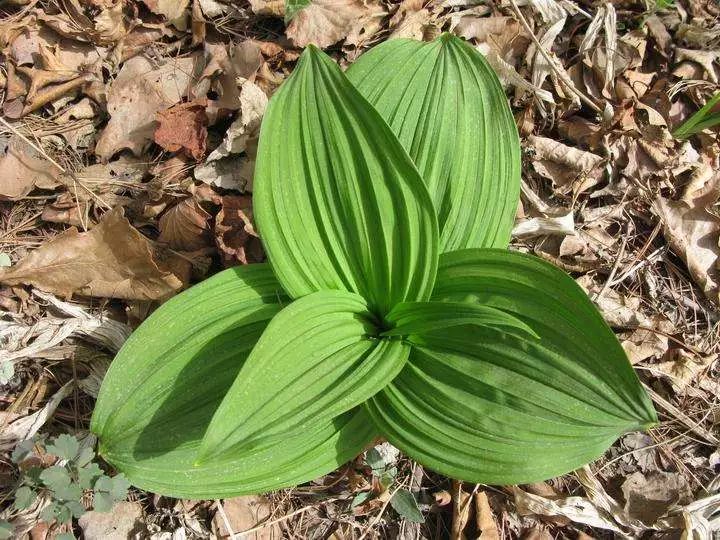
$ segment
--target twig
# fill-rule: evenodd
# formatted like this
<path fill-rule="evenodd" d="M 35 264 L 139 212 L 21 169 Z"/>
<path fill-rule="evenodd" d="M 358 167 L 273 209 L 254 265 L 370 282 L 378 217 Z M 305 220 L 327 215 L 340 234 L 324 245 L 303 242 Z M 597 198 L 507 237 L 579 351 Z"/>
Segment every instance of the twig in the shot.
<path fill-rule="evenodd" d="M 230 537 L 234 540 L 238 540 L 242 539 L 244 535 L 255 532 L 284 521 L 294 516 L 305 512 L 315 507 L 315 505 L 308 505 L 281 517 L 273 520 L 267 521 L 255 527 L 236 533 Z M 331 502 L 337 499 L 329 499 L 323 502 Z"/>
<path fill-rule="evenodd" d="M 615 276 L 617 272 L 622 260 L 624 256 L 625 251 L 627 242 L 626 236 L 623 240 L 614 264 L 608 277 L 603 286 L 592 301 L 596 302 L 596 303 L 600 301 L 609 287 Z"/>
<path fill-rule="evenodd" d="M 219 500 L 215 500 L 217 509 L 220 514 L 226 529 L 228 532 L 231 538 L 235 538 L 235 533 L 233 532 L 232 527 L 224 510 L 223 506 Z"/>
<path fill-rule="evenodd" d="M 674 405 L 668 401 L 647 385 L 643 384 L 644 387 L 655 402 L 662 408 L 672 415 L 683 424 L 691 431 L 707 442 L 716 445 L 720 444 L 720 440 L 711 433 L 699 425 Z"/>
<path fill-rule="evenodd" d="M 562 82 L 584 102 L 596 112 L 602 115 L 602 110 L 594 101 L 579 90 L 569 78 L 565 72 L 557 69 L 555 62 L 541 44 L 535 35 L 526 19 L 520 10 L 515 0 L 509 0 L 521 23 L 530 36 L 536 47 Z"/>
<path fill-rule="evenodd" d="M 377 515 L 373 519 L 367 528 L 359 538 L 358 540 L 364 540 L 367 536 L 372 530 L 375 525 L 379 522 L 386 509 L 393 497 L 403 486 L 403 484 L 399 484 L 392 492 L 388 498 L 384 503 Z"/>

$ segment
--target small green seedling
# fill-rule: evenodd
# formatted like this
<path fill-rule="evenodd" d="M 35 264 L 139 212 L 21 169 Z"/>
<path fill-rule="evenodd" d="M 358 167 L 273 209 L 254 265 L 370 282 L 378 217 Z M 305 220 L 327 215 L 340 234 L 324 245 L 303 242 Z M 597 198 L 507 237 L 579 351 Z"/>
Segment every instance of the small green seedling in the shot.
<path fill-rule="evenodd" d="M 720 92 L 718 92 L 699 110 L 677 128 L 673 131 L 673 136 L 679 139 L 685 139 L 702 131 L 711 128 L 720 124 Z"/>
<path fill-rule="evenodd" d="M 39 495 L 44 495 L 51 502 L 41 510 L 40 516 L 43 521 L 65 523 L 84 514 L 86 510 L 82 501 L 84 494 L 92 492 L 93 509 L 99 511 L 108 511 L 114 502 L 124 500 L 130 483 L 121 474 L 111 478 L 106 476 L 94 460 L 95 454 L 91 447 L 81 445 L 77 438 L 67 434 L 62 434 L 49 443 L 44 445 L 46 453 L 56 456 L 58 460 L 56 464 L 46 468 L 34 466 L 25 471 L 15 492 L 14 509 L 20 510 L 28 509 L 36 500 Z M 20 443 L 13 452 L 12 458 L 15 463 L 22 464 L 33 454 L 35 448 L 43 445 L 41 441 L 28 440 Z"/>
<path fill-rule="evenodd" d="M 313 45 L 304 51 L 295 70 L 270 101 L 261 129 L 254 183 L 254 212 L 269 262 L 224 271 L 166 302 L 130 337 L 114 361 L 102 385 L 91 426 L 100 439 L 100 453 L 139 487 L 166 495 L 195 498 L 219 498 L 271 490 L 308 481 L 333 470 L 361 453 L 375 438 L 382 437 L 425 466 L 457 479 L 478 483 L 505 484 L 534 482 L 562 474 L 596 459 L 624 432 L 651 427 L 657 420 L 654 409 L 616 337 L 580 287 L 563 271 L 534 257 L 507 250 L 520 192 L 520 150 L 518 133 L 502 86 L 482 55 L 458 37 L 444 35 L 429 44 L 406 39 L 389 40 L 366 53 L 345 72 Z M 392 503 L 399 512 L 412 513 L 407 493 Z"/>

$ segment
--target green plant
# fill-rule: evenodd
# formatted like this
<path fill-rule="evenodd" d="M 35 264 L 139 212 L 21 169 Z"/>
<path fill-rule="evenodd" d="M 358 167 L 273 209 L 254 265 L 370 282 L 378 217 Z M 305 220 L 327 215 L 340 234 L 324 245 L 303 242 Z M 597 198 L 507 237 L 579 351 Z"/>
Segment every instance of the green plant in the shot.
<path fill-rule="evenodd" d="M 704 130 L 720 124 L 720 92 L 718 92 L 700 109 L 673 131 L 673 136 L 679 139 L 685 139 Z"/>
<path fill-rule="evenodd" d="M 41 510 L 40 516 L 43 521 L 65 523 L 73 517 L 79 517 L 86 512 L 82 499 L 85 493 L 92 491 L 93 497 L 93 509 L 97 511 L 108 511 L 114 502 L 125 499 L 129 483 L 122 474 L 111 478 L 106 476 L 94 460 L 95 454 L 91 447 L 81 445 L 77 438 L 67 434 L 61 434 L 50 443 L 44 444 L 45 452 L 58 457 L 58 462 L 50 467 L 44 468 L 34 465 L 30 459 L 35 448 L 44 445 L 39 441 L 23 441 L 15 449 L 11 458 L 25 470 L 15 493 L 14 507 L 18 510 L 29 508 L 42 493 L 50 503 Z M 32 463 L 30 467 L 25 467 L 26 462 Z"/>
<path fill-rule="evenodd" d="M 362 56 L 345 74 L 316 47 L 307 47 L 293 73 L 272 98 L 262 124 L 255 177 L 254 211 L 270 262 L 225 270 L 165 303 L 132 335 L 114 361 L 102 385 L 91 426 L 100 439 L 99 452 L 139 487 L 169 495 L 207 499 L 267 491 L 304 482 L 333 470 L 355 456 L 380 434 L 418 462 L 452 477 L 475 482 L 507 484 L 540 480 L 566 472 L 597 458 L 623 433 L 655 424 L 656 414 L 615 336 L 583 292 L 567 274 L 537 258 L 506 250 L 519 197 L 520 152 L 518 135 L 502 87 L 482 56 L 460 39 L 445 34 L 431 43 L 392 39 Z"/>

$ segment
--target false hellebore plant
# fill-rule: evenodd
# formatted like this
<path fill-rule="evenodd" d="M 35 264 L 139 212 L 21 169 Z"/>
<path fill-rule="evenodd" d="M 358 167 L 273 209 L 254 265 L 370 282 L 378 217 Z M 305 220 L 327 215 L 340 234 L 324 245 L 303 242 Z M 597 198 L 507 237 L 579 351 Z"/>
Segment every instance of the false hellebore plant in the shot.
<path fill-rule="evenodd" d="M 503 90 L 482 56 L 458 38 L 444 35 L 430 44 L 403 39 L 387 41 L 361 57 L 346 73 L 316 47 L 307 48 L 293 73 L 272 98 L 262 125 L 255 176 L 254 209 L 269 262 L 225 270 L 165 303 L 132 335 L 111 366 L 102 387 L 92 422 L 103 456 L 140 487 L 167 495 L 212 498 L 267 491 L 308 481 L 338 468 L 380 435 L 422 464 L 449 476 L 473 482 L 509 484 L 536 481 L 567 472 L 600 456 L 623 432 L 646 428 L 656 422 L 656 414 L 616 338 L 583 292 L 568 275 L 539 259 L 506 250 L 519 195 L 520 155 L 518 135 Z"/>

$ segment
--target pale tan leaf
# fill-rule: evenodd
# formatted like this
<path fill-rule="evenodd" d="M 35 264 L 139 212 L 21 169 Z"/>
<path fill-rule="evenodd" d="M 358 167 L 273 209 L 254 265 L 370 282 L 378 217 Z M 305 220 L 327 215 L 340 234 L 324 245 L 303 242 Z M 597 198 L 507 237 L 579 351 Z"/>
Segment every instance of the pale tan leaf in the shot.
<path fill-rule="evenodd" d="M 328 47 L 344 39 L 371 13 L 371 9 L 378 10 L 379 4 L 373 1 L 368 7 L 362 0 L 312 0 L 308 6 L 300 10 L 293 18 L 286 30 L 287 35 L 297 47 L 304 47 L 312 43 L 321 48 Z"/>
<path fill-rule="evenodd" d="M 225 499 L 215 515 L 214 523 L 217 528 L 220 538 L 228 538 L 235 534 L 256 527 L 271 516 L 272 510 L 269 501 L 263 496 L 251 495 Z M 248 540 L 272 540 L 282 537 L 278 525 L 273 525 L 262 529 L 254 534 L 245 536 Z"/>
<path fill-rule="evenodd" d="M 183 15 L 189 4 L 189 0 L 142 0 L 152 12 L 164 16 L 171 21 L 177 19 Z"/>
<path fill-rule="evenodd" d="M 139 300 L 156 300 L 166 298 L 180 289 L 183 283 L 177 276 L 162 267 L 154 258 L 154 252 L 149 241 L 133 227 L 123 215 L 122 209 L 118 208 L 105 215 L 100 223 L 88 232 L 81 233 L 73 227 L 65 231 L 29 254 L 14 266 L 0 270 L 0 282 L 10 285 L 26 284 L 65 297 L 75 294 L 90 296 Z"/>
<path fill-rule="evenodd" d="M 59 185 L 60 170 L 38 154 L 35 150 L 17 136 L 14 136 L 5 142 L 6 146 L 0 155 L 0 199 L 16 199 L 24 197 L 36 188 L 47 189 L 52 189 Z"/>

